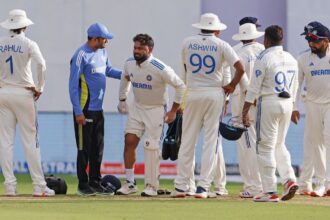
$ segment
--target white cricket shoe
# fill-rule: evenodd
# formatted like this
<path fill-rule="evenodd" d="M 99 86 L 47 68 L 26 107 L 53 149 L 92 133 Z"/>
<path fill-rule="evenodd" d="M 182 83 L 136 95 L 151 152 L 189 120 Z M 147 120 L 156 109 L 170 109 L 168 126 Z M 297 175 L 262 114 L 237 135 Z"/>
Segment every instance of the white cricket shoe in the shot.
<path fill-rule="evenodd" d="M 171 196 L 173 198 L 182 198 L 186 197 L 188 192 L 187 192 L 183 190 L 181 190 L 177 188 L 175 188 L 171 193 L 170 197 Z"/>
<path fill-rule="evenodd" d="M 292 199 L 295 195 L 295 194 L 299 187 L 297 183 L 293 181 L 289 181 L 284 184 L 284 189 L 283 194 L 281 198 L 282 201 L 286 201 Z"/>
<path fill-rule="evenodd" d="M 189 190 L 185 192 L 186 196 L 194 196 L 196 191 L 195 189 L 190 189 L 192 188 L 188 189 Z"/>
<path fill-rule="evenodd" d="M 221 188 L 215 187 L 214 189 L 214 193 L 217 195 L 223 196 L 228 195 L 228 192 L 226 188 Z"/>
<path fill-rule="evenodd" d="M 127 195 L 135 193 L 138 191 L 138 187 L 136 186 L 136 182 L 134 181 L 135 182 L 131 182 L 127 180 L 126 179 L 126 183 L 116 192 L 116 195 Z"/>
<path fill-rule="evenodd" d="M 206 191 L 203 187 L 199 186 L 198 186 L 194 197 L 197 198 L 203 199 L 210 198 L 216 198 L 217 196 L 217 194 L 209 191 Z"/>
<path fill-rule="evenodd" d="M 55 196 L 55 191 L 51 189 L 50 189 L 46 186 L 35 185 L 33 189 L 33 193 L 32 195 L 36 197 L 48 197 Z"/>
<path fill-rule="evenodd" d="M 12 197 L 17 195 L 16 185 L 12 184 L 9 184 L 4 187 L 6 188 L 5 195 L 8 196 Z"/>
<path fill-rule="evenodd" d="M 324 185 L 320 185 L 318 186 L 313 190 L 315 191 L 312 191 L 310 195 L 313 197 L 323 197 L 325 193 L 325 187 Z"/>
<path fill-rule="evenodd" d="M 253 192 L 247 191 L 243 191 L 239 193 L 240 198 L 252 198 L 261 193 L 262 192 Z"/>
<path fill-rule="evenodd" d="M 152 186 L 153 185 L 147 184 L 145 188 L 141 194 L 141 196 L 148 197 L 153 197 L 158 195 L 157 190 Z"/>
<path fill-rule="evenodd" d="M 277 194 L 271 193 L 262 193 L 258 195 L 253 198 L 253 201 L 256 202 L 279 202 L 279 198 Z"/>

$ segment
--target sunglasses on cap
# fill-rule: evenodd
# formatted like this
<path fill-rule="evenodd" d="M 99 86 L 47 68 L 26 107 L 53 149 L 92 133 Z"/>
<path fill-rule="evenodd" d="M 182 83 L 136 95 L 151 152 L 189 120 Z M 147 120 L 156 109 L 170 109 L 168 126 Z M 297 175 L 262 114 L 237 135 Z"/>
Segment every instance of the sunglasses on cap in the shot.
<path fill-rule="evenodd" d="M 306 38 L 305 36 L 306 40 L 311 41 L 319 41 L 323 39 L 325 39 L 328 37 L 321 37 L 316 35 L 312 33 L 306 33 Z"/>

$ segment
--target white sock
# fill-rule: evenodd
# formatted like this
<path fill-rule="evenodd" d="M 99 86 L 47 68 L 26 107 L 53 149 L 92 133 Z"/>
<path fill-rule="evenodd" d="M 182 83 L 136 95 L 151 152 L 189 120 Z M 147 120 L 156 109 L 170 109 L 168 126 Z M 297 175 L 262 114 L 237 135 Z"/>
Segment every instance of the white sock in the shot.
<path fill-rule="evenodd" d="M 134 183 L 134 168 L 132 169 L 125 169 L 126 171 L 126 179 L 130 182 Z"/>

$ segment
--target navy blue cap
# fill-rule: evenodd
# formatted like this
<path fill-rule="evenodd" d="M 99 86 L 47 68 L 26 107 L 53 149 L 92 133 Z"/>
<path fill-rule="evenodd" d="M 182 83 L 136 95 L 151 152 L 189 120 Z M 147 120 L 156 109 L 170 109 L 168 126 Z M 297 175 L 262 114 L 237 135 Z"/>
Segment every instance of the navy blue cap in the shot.
<path fill-rule="evenodd" d="M 106 27 L 106 26 L 100 23 L 94 23 L 89 27 L 87 31 L 88 37 L 98 37 L 107 39 L 111 39 L 115 36 L 113 34 L 109 33 L 109 32 Z"/>
<path fill-rule="evenodd" d="M 254 17 L 246 17 L 242 18 L 239 22 L 239 24 L 240 26 L 247 23 L 251 23 L 256 25 L 256 27 L 260 27 L 262 26 L 258 23 L 258 19 Z"/>
<path fill-rule="evenodd" d="M 329 38 L 330 36 L 330 32 L 328 28 L 319 22 L 315 21 L 310 23 L 304 27 L 304 32 L 300 35 L 306 35 L 305 38 L 306 40 L 315 42 L 325 38 Z"/>

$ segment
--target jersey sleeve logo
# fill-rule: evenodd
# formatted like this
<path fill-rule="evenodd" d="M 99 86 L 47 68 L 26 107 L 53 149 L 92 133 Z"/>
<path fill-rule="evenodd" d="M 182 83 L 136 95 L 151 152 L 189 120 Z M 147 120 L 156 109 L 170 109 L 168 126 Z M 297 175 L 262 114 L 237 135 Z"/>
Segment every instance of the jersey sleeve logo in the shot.
<path fill-rule="evenodd" d="M 164 70 L 165 66 L 156 60 L 154 59 L 153 58 L 150 62 L 152 65 L 161 70 Z"/>

